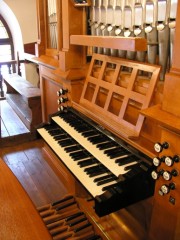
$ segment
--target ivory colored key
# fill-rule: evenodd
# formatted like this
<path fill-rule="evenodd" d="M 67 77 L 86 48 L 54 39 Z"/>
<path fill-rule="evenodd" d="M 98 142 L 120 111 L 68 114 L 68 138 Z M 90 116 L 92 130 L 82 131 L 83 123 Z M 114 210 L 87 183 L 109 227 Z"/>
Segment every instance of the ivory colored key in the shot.
<path fill-rule="evenodd" d="M 54 140 L 52 136 L 50 136 L 46 130 L 42 128 L 40 129 L 38 129 L 38 131 L 42 137 L 46 140 L 49 145 L 56 153 L 72 173 L 78 178 L 80 182 L 82 182 L 85 187 L 94 197 L 103 193 L 102 187 L 110 185 L 110 183 L 107 183 L 103 186 L 97 186 L 97 184 L 92 180 L 95 178 L 91 177 L 93 178 L 88 177 L 86 173 L 84 172 L 84 168 L 80 168 L 78 164 L 77 165 L 78 161 L 74 161 L 68 153 Z M 118 183 L 116 182 L 118 181 L 114 181 L 114 184 Z"/>

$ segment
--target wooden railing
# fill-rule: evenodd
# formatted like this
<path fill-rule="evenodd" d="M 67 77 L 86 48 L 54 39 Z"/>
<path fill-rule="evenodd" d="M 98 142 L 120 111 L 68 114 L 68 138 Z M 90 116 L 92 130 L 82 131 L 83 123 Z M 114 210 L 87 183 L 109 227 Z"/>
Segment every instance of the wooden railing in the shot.
<path fill-rule="evenodd" d="M 12 60 L 1 62 L 0 63 L 0 99 L 3 98 L 4 98 L 5 94 L 4 95 L 3 79 L 3 74 L 7 74 L 16 73 L 21 76 L 21 71 L 20 66 L 22 62 L 23 64 L 24 60 L 19 60 L 19 58 L 16 60 Z"/>

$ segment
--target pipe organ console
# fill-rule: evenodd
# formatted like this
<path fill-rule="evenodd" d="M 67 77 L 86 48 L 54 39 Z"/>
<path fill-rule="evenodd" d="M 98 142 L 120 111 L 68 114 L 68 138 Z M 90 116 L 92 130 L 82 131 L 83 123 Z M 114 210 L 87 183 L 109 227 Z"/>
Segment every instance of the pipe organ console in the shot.
<path fill-rule="evenodd" d="M 180 137 L 180 102 L 179 98 L 180 82 L 179 46 L 178 42 L 180 38 L 180 20 L 178 16 L 180 12 L 180 6 L 177 0 L 154 0 L 84 1 L 73 0 L 57 1 L 53 0 L 43 1 L 37 0 L 39 40 L 36 49 L 36 61 L 39 65 L 42 103 L 43 124 L 37 128 L 38 136 L 44 139 L 44 150 L 49 156 L 49 162 L 67 188 L 68 192 L 77 201 L 80 211 L 84 211 L 88 219 L 94 227 L 101 239 L 152 240 L 176 240 L 180 238 L 180 181 L 179 177 L 180 149 L 178 144 Z"/>

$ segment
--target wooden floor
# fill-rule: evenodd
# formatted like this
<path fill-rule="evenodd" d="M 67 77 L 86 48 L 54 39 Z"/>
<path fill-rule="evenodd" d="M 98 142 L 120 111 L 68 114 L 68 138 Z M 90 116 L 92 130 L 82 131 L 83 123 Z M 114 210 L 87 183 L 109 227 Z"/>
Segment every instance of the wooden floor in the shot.
<path fill-rule="evenodd" d="M 44 153 L 42 149 L 43 145 L 43 140 L 36 140 L 12 147 L 6 147 L 0 149 L 1 153 L 0 152 L 1 157 L 6 163 L 18 179 L 34 203 L 36 207 L 41 206 L 48 203 L 56 201 L 62 198 L 66 194 L 66 190 L 60 180 L 53 171 L 46 161 L 46 157 L 47 157 Z"/>
<path fill-rule="evenodd" d="M 11 107 L 7 102 L 6 100 L 2 100 L 0 101 L 1 107 L 1 137 L 3 138 L 11 136 L 13 136 L 21 134 L 28 133 L 29 131 L 20 119 L 16 114 Z"/>
<path fill-rule="evenodd" d="M 41 206 L 48 203 L 53 202 L 58 200 L 66 194 L 66 190 L 60 180 L 53 171 L 46 161 L 47 156 L 45 154 L 43 150 L 43 140 L 34 140 L 28 141 L 26 135 L 29 131 L 14 112 L 12 108 L 9 105 L 6 100 L 0 100 L 1 108 L 1 134 L 2 138 L 0 144 L 0 156 L 6 163 L 18 179 L 36 206 Z M 13 141 L 13 143 L 8 148 L 8 142 Z M 18 145 L 19 138 L 22 140 Z M 3 141 L 7 142 L 6 146 Z"/>

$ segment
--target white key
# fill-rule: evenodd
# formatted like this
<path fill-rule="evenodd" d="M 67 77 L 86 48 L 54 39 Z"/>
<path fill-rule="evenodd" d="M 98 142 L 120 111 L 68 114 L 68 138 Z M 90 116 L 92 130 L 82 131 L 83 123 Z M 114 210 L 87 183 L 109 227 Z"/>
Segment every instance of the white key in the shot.
<path fill-rule="evenodd" d="M 125 167 L 134 164 L 135 162 L 130 163 L 122 166 L 118 166 L 116 162 L 115 164 L 115 159 L 111 159 L 101 150 L 100 150 L 79 133 L 72 127 L 61 118 L 58 116 L 52 117 L 52 119 L 70 135 L 86 149 L 97 159 L 111 171 L 114 175 L 118 177 L 118 176 L 127 172 L 129 171 L 124 170 Z"/>
<path fill-rule="evenodd" d="M 90 193 L 93 197 L 99 196 L 99 195 L 103 194 L 104 191 L 102 189 L 103 187 L 108 186 L 114 183 L 116 183 L 116 181 L 111 182 L 100 186 L 97 186 L 95 182 L 93 180 L 98 177 L 96 176 L 91 178 L 84 172 L 84 168 L 87 168 L 87 166 L 83 168 L 80 168 L 78 164 L 77 165 L 78 161 L 74 161 L 69 155 L 68 153 L 63 150 L 65 149 L 61 147 L 47 131 L 43 128 L 37 130 L 39 133 L 48 144 L 55 152 L 61 160 L 67 167 L 78 179 Z M 101 174 L 103 175 L 99 175 L 99 176 L 103 176 L 106 174 Z"/>

